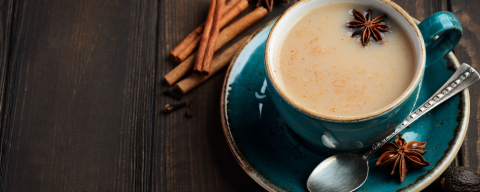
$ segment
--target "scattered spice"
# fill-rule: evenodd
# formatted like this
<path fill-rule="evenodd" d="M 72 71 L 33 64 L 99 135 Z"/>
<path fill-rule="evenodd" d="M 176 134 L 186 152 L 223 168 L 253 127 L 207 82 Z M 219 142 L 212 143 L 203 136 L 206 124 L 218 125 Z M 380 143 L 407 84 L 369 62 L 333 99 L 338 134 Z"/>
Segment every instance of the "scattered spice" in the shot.
<path fill-rule="evenodd" d="M 348 23 L 347 22 L 347 27 L 352 28 L 360 28 L 354 32 L 351 36 L 353 37 L 362 34 L 361 39 L 362 44 L 363 46 L 367 46 L 370 40 L 370 38 L 373 33 L 373 37 L 377 42 L 382 43 L 383 40 L 381 35 L 379 31 L 384 32 L 390 31 L 389 30 L 389 26 L 379 23 L 383 21 L 387 18 L 387 15 L 385 14 L 379 16 L 372 20 L 372 9 L 369 9 L 367 15 L 365 16 L 360 12 L 354 9 L 353 8 L 353 13 L 355 20 Z"/>
<path fill-rule="evenodd" d="M 189 101 L 188 108 L 186 114 L 187 117 L 193 117 L 194 115 L 194 106 L 196 99 L 196 97 L 193 97 L 190 102 Z"/>
<path fill-rule="evenodd" d="M 242 32 L 256 22 L 265 16 L 269 12 L 265 8 L 261 7 L 257 7 L 256 9 L 241 18 L 222 30 L 219 35 L 217 41 L 214 51 L 216 51 L 221 48 L 231 40 L 236 37 Z M 178 81 L 189 72 L 193 69 L 197 53 L 193 53 L 181 63 L 174 68 L 174 69 L 164 76 L 164 80 L 168 85 L 172 85 Z"/>
<path fill-rule="evenodd" d="M 274 0 L 258 0 L 256 7 L 257 5 L 257 7 L 261 6 L 262 1 L 264 1 L 266 5 L 266 6 L 270 13 L 272 11 L 273 7 Z M 285 3 L 289 3 L 289 0 L 280 0 Z"/>
<path fill-rule="evenodd" d="M 393 164 L 393 169 L 390 175 L 394 175 L 397 169 L 399 173 L 400 177 L 400 182 L 403 182 L 404 179 L 408 170 L 406 165 L 406 161 L 412 168 L 420 168 L 431 165 L 422 157 L 427 151 L 422 149 L 426 146 L 426 142 L 411 141 L 407 143 L 404 139 L 398 136 L 394 143 L 387 143 L 380 148 L 386 152 L 382 154 L 376 164 L 378 166 L 387 167 Z"/>
<path fill-rule="evenodd" d="M 166 104 L 163 110 L 164 113 L 170 113 L 177 110 L 182 108 L 185 107 L 186 107 L 187 103 L 185 102 L 180 102 L 182 103 L 172 104 Z"/>
<path fill-rule="evenodd" d="M 177 100 L 181 100 L 182 96 L 180 93 L 167 89 L 165 91 L 164 89 L 164 94 L 173 98 Z"/>

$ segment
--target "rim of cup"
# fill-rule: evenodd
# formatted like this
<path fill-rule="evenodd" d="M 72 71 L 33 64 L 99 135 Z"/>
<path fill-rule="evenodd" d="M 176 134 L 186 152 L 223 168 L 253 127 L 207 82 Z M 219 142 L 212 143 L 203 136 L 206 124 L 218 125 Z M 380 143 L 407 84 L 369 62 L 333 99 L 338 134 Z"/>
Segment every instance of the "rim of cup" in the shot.
<path fill-rule="evenodd" d="M 272 81 L 273 87 L 283 99 L 295 108 L 308 115 L 325 120 L 343 122 L 362 121 L 377 117 L 394 109 L 407 99 L 413 92 L 422 79 L 425 67 L 426 55 L 424 40 L 419 29 L 409 14 L 396 4 L 388 0 L 308 0 L 304 0 L 296 3 L 286 10 L 277 20 L 273 26 L 268 36 L 265 48 L 265 65 L 268 78 Z M 332 2 L 351 2 L 369 5 L 383 12 L 388 13 L 389 19 L 393 19 L 398 25 L 402 27 L 407 36 L 411 42 L 416 58 L 416 72 L 411 82 L 406 90 L 396 99 L 391 103 L 384 107 L 375 111 L 366 114 L 353 116 L 336 116 L 318 112 L 310 109 L 293 100 L 278 83 L 275 77 L 273 66 L 274 60 L 279 58 L 271 56 L 279 45 L 278 40 L 285 31 L 283 29 L 290 24 L 288 22 L 298 17 L 303 13 Z M 313 7 L 308 4 L 315 4 Z M 299 13 L 294 11 L 301 11 Z"/>

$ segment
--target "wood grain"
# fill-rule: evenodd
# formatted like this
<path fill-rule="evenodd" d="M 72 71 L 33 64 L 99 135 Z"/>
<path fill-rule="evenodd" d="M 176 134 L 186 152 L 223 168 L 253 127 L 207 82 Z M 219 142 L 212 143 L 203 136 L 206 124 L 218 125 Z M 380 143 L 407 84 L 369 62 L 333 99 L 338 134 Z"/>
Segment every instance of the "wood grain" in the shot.
<path fill-rule="evenodd" d="M 406 11 L 413 17 L 420 21 L 422 21 L 426 18 L 434 13 L 441 11 L 447 11 L 448 9 L 448 4 L 447 0 L 391 0 L 394 2 L 404 9 Z"/>
<path fill-rule="evenodd" d="M 219 102 L 225 71 L 223 70 L 184 96 L 183 101 L 188 101 L 196 95 L 195 117 L 189 119 L 185 117 L 186 108 L 167 115 L 160 112 L 165 104 L 179 102 L 162 94 L 163 89 L 171 88 L 161 83 L 162 77 L 177 65 L 167 55 L 183 38 L 199 25 L 205 21 L 210 0 L 172 0 L 146 1 L 108 0 L 104 1 L 88 0 L 69 1 L 57 0 L 44 1 L 2 0 L 0 7 L 0 191 L 212 191 L 265 191 L 242 170 L 229 150 L 221 128 Z M 460 62 L 466 62 L 478 68 L 480 37 L 476 32 L 480 25 L 476 18 L 478 3 L 474 0 L 393 0 L 419 21 L 438 11 L 450 10 L 459 18 L 465 32 L 462 40 L 454 51 Z M 479 107 L 480 84 L 476 84 L 470 89 L 472 108 L 469 129 L 462 151 L 453 165 L 466 165 L 480 171 L 479 156 L 480 152 Z M 218 53 L 279 15 L 296 1 L 286 4 L 276 0 L 272 12 L 234 39 Z M 254 9 L 257 1 L 251 1 L 249 7 L 236 20 Z M 424 191 L 439 191 L 434 185 Z"/>
<path fill-rule="evenodd" d="M 151 141 L 154 109 L 156 45 L 157 1 L 132 1 L 111 0 L 105 1 L 88 0 L 70 1 L 57 0 L 45 1 L 29 1 L 19 0 L 14 3 L 12 32 L 10 41 L 7 72 L 8 76 L 4 120 L 3 125 L 0 191 L 148 191 L 150 187 Z M 2 68 L 6 60 L 2 60 Z"/>
<path fill-rule="evenodd" d="M 462 63 L 464 62 L 469 64 L 478 69 L 480 66 L 480 55 L 478 55 L 480 48 L 480 36 L 479 32 L 480 28 L 480 21 L 475 14 L 480 6 L 477 1 L 451 0 L 451 10 L 458 18 L 462 26 L 464 33 L 460 42 L 454 50 L 458 60 Z M 479 100 L 480 92 L 480 84 L 476 83 L 469 89 L 471 98 L 471 107 L 469 127 L 464 143 L 462 156 L 463 154 L 464 165 L 474 169 L 478 172 L 480 171 L 479 154 L 480 156 L 480 125 L 479 127 L 480 119 L 480 104 Z"/>
<path fill-rule="evenodd" d="M 13 14 L 13 4 L 14 4 L 13 0 L 8 0 L 6 1 L 0 1 L 0 44 L 1 48 L 0 49 L 0 143 L 3 143 L 3 137 L 6 133 L 3 125 L 4 120 L 4 116 L 5 104 L 6 103 L 5 98 L 7 92 L 8 72 L 9 66 L 10 68 L 9 61 L 9 55 L 11 35 L 12 28 Z M 0 147 L 0 154 L 2 154 L 3 150 L 2 144 Z M 1 164 L 1 157 L 0 162 Z"/>

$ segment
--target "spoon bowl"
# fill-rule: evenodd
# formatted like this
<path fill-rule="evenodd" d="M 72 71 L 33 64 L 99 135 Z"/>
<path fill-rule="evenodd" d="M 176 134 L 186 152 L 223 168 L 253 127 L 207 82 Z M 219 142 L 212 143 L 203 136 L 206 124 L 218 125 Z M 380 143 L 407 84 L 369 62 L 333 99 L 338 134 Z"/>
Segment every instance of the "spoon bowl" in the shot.
<path fill-rule="evenodd" d="M 361 155 L 349 154 L 342 154 L 333 156 L 326 159 L 318 166 L 314 170 L 310 176 L 307 181 L 307 188 L 311 191 L 351 191 L 355 190 L 361 186 L 366 181 L 368 174 L 368 162 Z"/>

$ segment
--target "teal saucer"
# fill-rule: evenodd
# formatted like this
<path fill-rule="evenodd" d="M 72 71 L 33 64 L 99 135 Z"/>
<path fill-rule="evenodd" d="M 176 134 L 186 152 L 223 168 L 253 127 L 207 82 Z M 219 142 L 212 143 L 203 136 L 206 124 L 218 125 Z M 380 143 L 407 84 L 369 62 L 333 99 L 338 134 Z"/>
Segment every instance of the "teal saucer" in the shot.
<path fill-rule="evenodd" d="M 221 102 L 221 110 L 223 129 L 229 146 L 241 167 L 258 183 L 269 191 L 284 191 L 307 192 L 306 181 L 312 170 L 323 160 L 335 152 L 320 151 L 307 142 L 298 137 L 279 117 L 278 113 L 270 99 L 265 78 L 266 74 L 264 66 L 264 49 L 266 40 L 274 20 L 253 34 L 234 59 L 227 72 L 223 88 Z M 379 151 L 370 160 L 370 170 L 368 179 L 358 191 L 420 191 L 434 181 L 445 170 L 455 157 L 460 148 L 467 130 L 470 108 L 468 90 L 465 90 L 439 106 L 426 115 L 422 117 L 401 133 L 407 141 L 415 140 L 423 142 L 427 142 L 425 158 L 432 165 L 419 169 L 409 169 L 405 180 L 400 184 L 398 175 L 390 175 L 391 169 L 377 167 L 375 163 L 380 155 Z M 460 66 L 453 53 L 449 53 L 441 62 L 426 69 L 423 85 L 421 89 L 417 105 L 421 104 L 433 94 L 452 74 L 453 69 Z"/>

